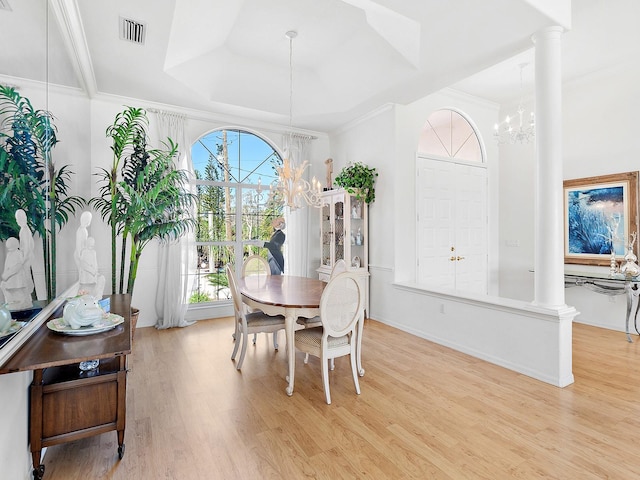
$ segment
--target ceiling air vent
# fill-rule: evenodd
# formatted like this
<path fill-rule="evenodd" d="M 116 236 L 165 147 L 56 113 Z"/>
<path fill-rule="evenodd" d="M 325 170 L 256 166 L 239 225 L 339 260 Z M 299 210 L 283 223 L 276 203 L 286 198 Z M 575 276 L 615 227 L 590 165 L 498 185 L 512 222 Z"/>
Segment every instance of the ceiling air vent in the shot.
<path fill-rule="evenodd" d="M 122 17 L 120 17 L 120 39 L 130 41 L 144 46 L 146 31 L 146 25 L 140 22 Z"/>

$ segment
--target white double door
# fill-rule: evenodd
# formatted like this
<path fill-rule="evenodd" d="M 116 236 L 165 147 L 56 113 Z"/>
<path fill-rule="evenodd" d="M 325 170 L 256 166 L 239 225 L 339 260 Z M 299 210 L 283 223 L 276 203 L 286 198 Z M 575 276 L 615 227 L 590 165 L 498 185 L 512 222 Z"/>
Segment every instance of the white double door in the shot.
<path fill-rule="evenodd" d="M 487 217 L 487 170 L 485 166 L 447 160 L 443 160 L 418 156 L 416 193 L 418 218 L 417 245 L 418 256 L 417 279 L 420 284 L 440 288 L 450 288 L 466 292 L 487 293 L 488 272 Z"/>

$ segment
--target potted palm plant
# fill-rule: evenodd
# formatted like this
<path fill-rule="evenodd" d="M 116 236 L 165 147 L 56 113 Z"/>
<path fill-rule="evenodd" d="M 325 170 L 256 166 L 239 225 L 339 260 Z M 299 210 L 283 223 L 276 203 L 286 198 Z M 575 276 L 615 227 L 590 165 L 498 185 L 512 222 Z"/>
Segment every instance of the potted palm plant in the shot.
<path fill-rule="evenodd" d="M 176 168 L 173 162 L 178 153 L 178 145 L 169 138 L 162 148 L 149 148 L 147 141 L 148 120 L 144 109 L 127 106 L 124 111 L 117 114 L 113 124 L 107 128 L 106 135 L 112 139 L 113 162 L 110 170 L 102 169 L 97 173 L 100 179 L 99 195 L 89 201 L 111 227 L 112 279 L 112 292 L 133 294 L 139 261 L 145 247 L 153 240 L 170 241 L 181 236 L 194 227 L 196 222 L 191 209 L 196 197 L 186 190 L 188 179 L 187 172 Z M 120 236 L 121 240 L 118 268 L 117 240 Z M 128 271 L 126 268 L 128 255 Z"/>
<path fill-rule="evenodd" d="M 42 240 L 44 256 L 45 279 L 47 299 L 51 300 L 57 296 L 56 275 L 56 232 L 65 225 L 78 208 L 86 203 L 81 197 L 69 195 L 69 183 L 72 173 L 66 164 L 58 169 L 52 158 L 52 149 L 58 142 L 56 129 L 51 112 L 35 109 L 28 98 L 22 96 L 15 88 L 0 85 L 0 190 L 0 240 L 18 236 L 19 228 L 15 220 L 14 215 L 17 209 L 22 209 L 26 214 L 29 229 L 38 234 Z"/>

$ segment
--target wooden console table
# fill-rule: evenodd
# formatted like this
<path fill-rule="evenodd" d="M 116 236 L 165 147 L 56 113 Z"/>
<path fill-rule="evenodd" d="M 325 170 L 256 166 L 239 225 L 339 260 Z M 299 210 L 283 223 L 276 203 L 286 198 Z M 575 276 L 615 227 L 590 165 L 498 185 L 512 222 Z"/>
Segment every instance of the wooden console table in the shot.
<path fill-rule="evenodd" d="M 630 321 L 634 298 L 638 299 L 640 278 L 636 277 L 613 276 L 591 272 L 565 272 L 565 287 L 580 286 L 584 287 L 592 291 L 609 296 L 626 295 L 626 315 L 625 330 L 628 342 L 633 342 L 630 333 Z M 634 318 L 634 328 L 640 336 L 637 325 L 637 318 L 640 307 L 640 302 L 637 301 Z"/>
<path fill-rule="evenodd" d="M 44 473 L 44 465 L 40 462 L 42 448 L 116 430 L 118 438 L 118 455 L 121 460 L 125 450 L 124 438 L 126 410 L 126 377 L 127 369 L 126 356 L 131 353 L 130 295 L 111 295 L 111 312 L 121 315 L 125 321 L 110 331 L 86 336 L 67 336 L 50 331 L 45 322 L 0 369 L 0 374 L 24 371 L 33 371 L 33 379 L 30 389 L 30 441 L 35 480 L 41 480 Z M 79 370 L 79 362 L 100 359 L 98 369 L 86 372 Z M 62 317 L 62 310 L 60 306 L 50 318 Z"/>

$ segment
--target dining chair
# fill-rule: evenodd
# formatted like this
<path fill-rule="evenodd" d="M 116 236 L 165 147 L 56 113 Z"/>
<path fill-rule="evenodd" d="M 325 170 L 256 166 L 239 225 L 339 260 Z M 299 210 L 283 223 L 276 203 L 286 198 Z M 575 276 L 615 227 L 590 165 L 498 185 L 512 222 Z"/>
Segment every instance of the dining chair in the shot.
<path fill-rule="evenodd" d="M 248 335 L 260 333 L 274 333 L 285 328 L 285 320 L 283 315 L 272 316 L 268 315 L 261 311 L 248 312 L 240 294 L 237 285 L 235 274 L 232 266 L 228 263 L 225 268 L 229 286 L 233 300 L 234 305 L 235 327 L 235 343 L 231 358 L 234 361 L 242 341 L 242 346 L 239 359 L 236 365 L 236 369 L 240 370 L 242 366 L 246 352 Z"/>
<path fill-rule="evenodd" d="M 250 275 L 271 275 L 270 267 L 267 260 L 263 257 L 259 255 L 250 255 L 244 260 L 241 271 L 241 275 L 244 279 L 244 277 Z"/>
<path fill-rule="evenodd" d="M 347 271 L 347 267 L 346 263 L 343 258 L 336 261 L 331 271 L 330 279 L 334 277 L 343 272 Z M 306 328 L 312 328 L 321 325 L 320 317 L 315 317 L 307 319 L 304 318 L 298 319 L 298 323 L 302 325 Z M 332 358 L 330 369 L 334 370 L 335 366 Z M 308 361 L 309 355 L 307 353 L 305 356 L 305 365 Z"/>
<path fill-rule="evenodd" d="M 331 404 L 328 373 L 329 369 L 329 361 L 338 357 L 349 355 L 356 394 L 360 394 L 360 390 L 356 360 L 357 330 L 360 321 L 364 321 L 364 293 L 361 288 L 359 277 L 351 272 L 343 272 L 330 280 L 323 292 L 320 303 L 320 317 L 323 324 L 318 327 L 303 329 L 295 331 L 295 348 L 303 352 L 320 358 L 324 392 L 327 404 Z"/>
<path fill-rule="evenodd" d="M 259 255 L 250 255 L 244 260 L 241 271 L 241 277 L 243 278 L 250 275 L 271 275 L 271 270 L 267 260 L 263 257 Z M 276 351 L 278 348 L 277 332 L 273 332 L 273 344 Z M 245 306 L 248 312 L 250 313 L 258 310 Z M 253 339 L 253 343 L 255 346 L 257 339 L 257 334 L 254 334 Z"/>
<path fill-rule="evenodd" d="M 335 263 L 331 271 L 330 278 L 332 278 L 338 274 L 347 271 L 347 267 L 346 263 L 344 259 L 340 259 L 335 262 Z"/>

